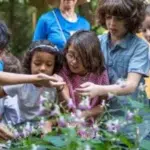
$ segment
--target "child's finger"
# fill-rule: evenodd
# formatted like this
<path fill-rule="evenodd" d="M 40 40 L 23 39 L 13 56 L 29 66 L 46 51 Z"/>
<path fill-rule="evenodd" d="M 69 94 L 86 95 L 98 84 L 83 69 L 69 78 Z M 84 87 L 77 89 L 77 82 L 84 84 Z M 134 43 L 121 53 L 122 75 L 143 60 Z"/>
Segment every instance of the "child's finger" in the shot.
<path fill-rule="evenodd" d="M 75 92 L 80 93 L 88 92 L 89 91 L 88 88 L 77 88 L 76 87 Z"/>
<path fill-rule="evenodd" d="M 82 84 L 79 86 L 82 88 L 84 88 L 88 87 L 92 84 L 89 82 L 87 82 Z"/>
<path fill-rule="evenodd" d="M 66 84 L 65 82 L 57 82 L 49 81 L 50 85 L 56 87 L 62 86 Z"/>

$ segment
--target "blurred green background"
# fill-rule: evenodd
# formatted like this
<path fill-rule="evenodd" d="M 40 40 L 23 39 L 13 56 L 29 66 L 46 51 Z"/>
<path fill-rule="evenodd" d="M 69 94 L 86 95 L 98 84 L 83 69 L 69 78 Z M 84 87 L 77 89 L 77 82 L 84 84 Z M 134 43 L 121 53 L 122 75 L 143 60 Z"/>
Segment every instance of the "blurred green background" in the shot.
<path fill-rule="evenodd" d="M 36 23 L 36 22 L 41 14 L 53 8 L 50 8 L 52 7 L 48 5 L 46 0 L 0 0 L 0 19 L 5 21 L 9 28 L 12 34 L 12 38 L 11 42 L 9 46 L 9 50 L 15 55 L 19 57 L 23 56 L 24 51 L 26 51 L 30 43 L 31 43 L 32 37 Z M 91 0 L 91 2 L 85 4 L 78 7 L 76 11 L 81 15 L 82 15 L 87 18 L 90 22 L 92 26 L 92 30 L 96 31 L 97 34 L 102 34 L 105 30 L 96 25 L 95 13 L 96 7 L 98 3 L 98 0 Z"/>

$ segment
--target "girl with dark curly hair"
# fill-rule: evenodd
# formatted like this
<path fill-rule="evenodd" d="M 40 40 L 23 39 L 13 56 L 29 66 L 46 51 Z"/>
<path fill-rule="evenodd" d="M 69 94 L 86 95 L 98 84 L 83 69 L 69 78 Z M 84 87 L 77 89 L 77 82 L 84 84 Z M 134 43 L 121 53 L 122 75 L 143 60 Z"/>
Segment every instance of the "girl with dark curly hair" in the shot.
<path fill-rule="evenodd" d="M 0 90 L 0 97 L 3 97 L 7 95 L 12 96 L 17 95 L 18 97 L 19 112 L 19 116 L 15 116 L 17 121 L 12 123 L 16 124 L 27 120 L 31 120 L 38 116 L 41 110 L 41 103 L 40 103 L 45 92 L 46 92 L 48 96 L 47 98 L 51 100 L 52 102 L 56 102 L 57 96 L 57 92 L 58 92 L 63 88 L 60 86 L 65 85 L 62 81 L 63 84 L 59 84 L 59 87 L 56 88 L 52 87 L 46 87 L 42 86 L 37 83 L 31 84 L 21 84 L 15 85 L 3 86 Z M 51 76 L 55 73 L 54 72 L 58 71 L 61 66 L 61 55 L 57 48 L 47 40 L 42 40 L 44 41 L 37 41 L 32 43 L 29 50 L 26 55 L 24 59 L 24 64 L 23 62 L 24 69 L 27 74 L 31 74 L 33 75 L 42 73 Z"/>

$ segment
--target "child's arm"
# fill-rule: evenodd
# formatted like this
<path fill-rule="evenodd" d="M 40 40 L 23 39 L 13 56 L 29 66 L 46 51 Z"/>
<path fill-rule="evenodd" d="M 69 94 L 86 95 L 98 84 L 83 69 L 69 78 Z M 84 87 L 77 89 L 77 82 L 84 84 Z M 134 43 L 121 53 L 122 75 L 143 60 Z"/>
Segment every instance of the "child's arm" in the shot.
<path fill-rule="evenodd" d="M 81 87 L 76 89 L 77 93 L 82 96 L 87 96 L 87 95 L 91 97 L 89 98 L 92 98 L 96 96 L 109 95 L 107 94 L 111 93 L 115 95 L 125 95 L 133 93 L 136 89 L 140 81 L 141 77 L 141 75 L 137 73 L 128 73 L 128 76 L 126 82 L 125 80 L 123 86 L 120 84 L 104 85 L 99 85 L 89 82 L 87 82 L 81 85 Z"/>
<path fill-rule="evenodd" d="M 56 77 L 46 75 L 46 74 L 41 73 L 39 74 L 32 75 L 18 74 L 12 73 L 0 72 L 0 85 L 16 84 L 27 83 L 35 83 L 41 85 L 46 85 L 50 84 L 48 85 L 52 84 L 48 81 L 54 81 L 52 82 L 58 81 L 54 78 Z"/>
<path fill-rule="evenodd" d="M 70 99 L 69 88 L 68 90 L 68 85 L 64 84 L 66 85 L 62 85 L 56 86 L 58 95 L 59 95 L 60 101 L 64 101 L 65 100 L 66 101 Z M 62 77 L 58 75 L 55 74 L 54 76 L 57 78 L 58 84 L 60 82 L 61 83 L 62 82 L 63 84 L 64 81 Z"/>

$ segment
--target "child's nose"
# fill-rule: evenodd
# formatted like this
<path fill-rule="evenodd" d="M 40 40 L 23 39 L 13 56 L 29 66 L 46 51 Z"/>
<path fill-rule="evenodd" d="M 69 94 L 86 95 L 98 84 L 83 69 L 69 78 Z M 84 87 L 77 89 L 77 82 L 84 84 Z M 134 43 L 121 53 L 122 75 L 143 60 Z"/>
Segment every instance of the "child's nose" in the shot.
<path fill-rule="evenodd" d="M 150 36 L 150 30 L 147 30 L 146 32 L 147 36 Z"/>
<path fill-rule="evenodd" d="M 74 58 L 72 61 L 72 64 L 76 64 L 77 62 L 76 58 L 75 60 Z"/>
<path fill-rule="evenodd" d="M 112 26 L 115 25 L 116 21 L 116 20 L 113 16 L 110 21 L 110 25 Z"/>
<path fill-rule="evenodd" d="M 46 70 L 46 66 L 44 64 L 40 66 L 40 71 L 45 71 Z"/>

